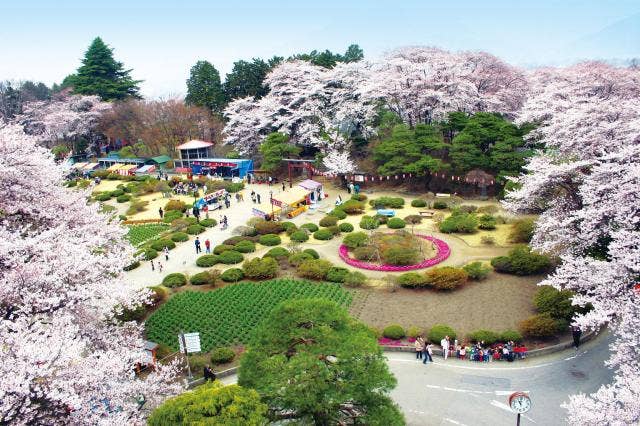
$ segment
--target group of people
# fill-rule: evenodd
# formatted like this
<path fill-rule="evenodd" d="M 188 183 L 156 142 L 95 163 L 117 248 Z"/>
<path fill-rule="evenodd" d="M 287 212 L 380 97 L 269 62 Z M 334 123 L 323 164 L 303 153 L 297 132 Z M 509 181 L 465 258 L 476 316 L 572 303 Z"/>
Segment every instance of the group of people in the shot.
<path fill-rule="evenodd" d="M 261 204 L 261 197 L 259 193 L 257 193 L 253 190 L 252 190 L 250 195 L 253 203 Z"/>
<path fill-rule="evenodd" d="M 471 345 L 467 344 L 465 345 L 459 344 L 457 339 L 451 340 L 449 336 L 446 336 L 439 342 L 442 349 L 442 355 L 445 360 L 451 356 L 462 360 L 467 359 L 471 361 L 482 362 L 489 362 L 501 360 L 505 360 L 511 362 L 517 359 L 525 359 L 528 350 L 524 344 L 517 344 L 512 341 L 503 344 L 485 345 L 484 340 Z M 422 359 L 424 365 L 428 362 L 433 362 L 433 344 L 425 340 L 422 336 L 418 336 L 415 341 L 416 359 Z"/>
<path fill-rule="evenodd" d="M 360 188 L 359 184 L 354 184 L 351 182 L 349 182 L 347 186 L 347 190 L 349 194 L 353 194 L 356 195 L 360 193 Z"/>

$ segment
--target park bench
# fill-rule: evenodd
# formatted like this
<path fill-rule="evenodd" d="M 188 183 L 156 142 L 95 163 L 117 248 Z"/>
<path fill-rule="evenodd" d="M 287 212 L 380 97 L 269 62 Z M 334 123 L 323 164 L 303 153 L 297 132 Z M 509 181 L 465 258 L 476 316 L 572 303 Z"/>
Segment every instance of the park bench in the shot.
<path fill-rule="evenodd" d="M 424 211 L 419 211 L 419 215 L 426 218 L 431 218 L 433 217 L 435 213 L 434 211 L 426 210 Z"/>
<path fill-rule="evenodd" d="M 377 212 L 378 215 L 382 216 L 391 217 L 395 216 L 395 211 L 390 209 L 378 209 Z"/>

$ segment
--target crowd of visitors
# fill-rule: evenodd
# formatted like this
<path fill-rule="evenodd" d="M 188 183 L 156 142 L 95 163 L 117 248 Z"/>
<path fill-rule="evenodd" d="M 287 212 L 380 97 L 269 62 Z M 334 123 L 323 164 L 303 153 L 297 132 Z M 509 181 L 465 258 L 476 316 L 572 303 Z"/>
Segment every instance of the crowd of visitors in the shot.
<path fill-rule="evenodd" d="M 457 339 L 451 340 L 449 336 L 445 336 L 440 343 L 442 350 L 442 355 L 445 360 L 449 357 L 453 357 L 459 359 L 480 362 L 490 362 L 502 360 L 511 362 L 517 359 L 522 359 L 526 358 L 528 349 L 524 344 L 520 344 L 510 341 L 503 343 L 495 343 L 491 345 L 487 345 L 484 341 L 480 341 L 473 344 L 460 344 Z M 414 343 L 416 354 L 416 359 L 422 359 L 424 365 L 428 362 L 433 362 L 433 344 L 425 340 L 422 336 L 418 336 Z"/>

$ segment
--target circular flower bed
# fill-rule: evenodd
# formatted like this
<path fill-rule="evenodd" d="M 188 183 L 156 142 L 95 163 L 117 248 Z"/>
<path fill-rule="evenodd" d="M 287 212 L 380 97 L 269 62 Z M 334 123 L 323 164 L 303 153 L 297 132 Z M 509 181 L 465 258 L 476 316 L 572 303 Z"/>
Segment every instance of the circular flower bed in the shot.
<path fill-rule="evenodd" d="M 411 270 L 421 269 L 435 265 L 447 259 L 451 252 L 450 248 L 447 243 L 439 239 L 429 236 L 416 234 L 416 236 L 432 242 L 436 248 L 436 256 L 433 257 L 416 264 L 403 266 L 387 265 L 381 265 L 369 262 L 357 260 L 349 256 L 348 247 L 345 245 L 341 245 L 339 249 L 339 254 L 343 261 L 352 266 L 363 269 L 390 272 L 403 272 Z"/>

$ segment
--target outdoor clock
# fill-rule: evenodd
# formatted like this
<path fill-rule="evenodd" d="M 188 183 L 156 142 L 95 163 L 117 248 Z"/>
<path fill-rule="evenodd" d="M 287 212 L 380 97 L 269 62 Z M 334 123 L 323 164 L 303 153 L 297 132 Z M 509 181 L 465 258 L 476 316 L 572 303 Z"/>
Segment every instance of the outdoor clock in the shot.
<path fill-rule="evenodd" d="M 514 392 L 509 398 L 509 405 L 512 410 L 516 413 L 521 414 L 525 413 L 529 411 L 532 405 L 530 397 L 526 393 L 520 392 Z"/>

